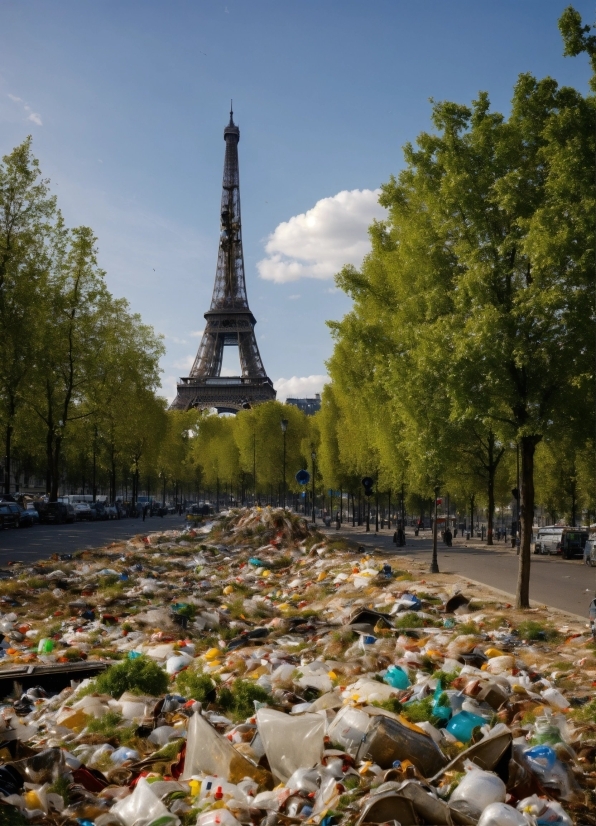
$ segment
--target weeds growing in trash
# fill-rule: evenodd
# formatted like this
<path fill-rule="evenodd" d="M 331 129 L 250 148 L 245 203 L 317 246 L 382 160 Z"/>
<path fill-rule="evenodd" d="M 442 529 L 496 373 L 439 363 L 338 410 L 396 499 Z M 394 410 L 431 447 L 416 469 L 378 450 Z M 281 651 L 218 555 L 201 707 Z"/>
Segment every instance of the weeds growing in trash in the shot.
<path fill-rule="evenodd" d="M 169 682 L 167 674 L 157 663 L 145 656 L 141 656 L 134 659 L 127 659 L 107 669 L 94 680 L 93 691 L 100 694 L 108 694 L 114 697 L 119 697 L 125 692 L 141 695 L 159 696 L 167 691 Z"/>
<path fill-rule="evenodd" d="M 561 634 L 555 629 L 547 624 L 531 620 L 527 620 L 519 623 L 517 631 L 521 639 L 529 641 L 547 641 L 551 642 L 560 638 Z"/>
<path fill-rule="evenodd" d="M 177 676 L 176 683 L 176 687 L 182 696 L 188 697 L 203 703 L 215 693 L 215 683 L 209 675 L 205 674 L 200 671 L 189 668 L 181 671 Z"/>

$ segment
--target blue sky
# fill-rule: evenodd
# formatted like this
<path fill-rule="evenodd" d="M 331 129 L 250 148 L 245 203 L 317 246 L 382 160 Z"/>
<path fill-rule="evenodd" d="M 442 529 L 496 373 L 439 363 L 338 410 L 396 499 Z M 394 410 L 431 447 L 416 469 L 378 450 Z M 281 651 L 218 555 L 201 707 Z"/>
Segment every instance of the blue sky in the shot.
<path fill-rule="evenodd" d="M 403 165 L 401 147 L 429 126 L 430 98 L 469 102 L 479 90 L 488 90 L 494 108 L 506 112 L 517 74 L 527 71 L 587 90 L 588 68 L 586 58 L 564 59 L 556 22 L 566 3 L 552 0 L 287 0 L 3 0 L 0 6 L 0 118 L 2 155 L 31 133 L 44 174 L 49 177 L 68 224 L 93 226 L 110 289 L 165 336 L 163 391 L 171 398 L 178 375 L 186 375 L 197 349 L 211 297 L 217 253 L 224 144 L 222 134 L 233 97 L 235 118 L 241 129 L 240 162 L 244 248 L 249 302 L 258 322 L 256 330 L 264 364 L 282 395 L 319 390 L 332 345 L 324 320 L 343 316 L 350 301 L 334 288 L 332 275 L 346 260 L 358 263 L 367 248 L 366 226 L 382 213 L 373 192 Z M 574 2 L 586 22 L 594 21 L 594 2 Z M 232 358 L 224 366 L 236 372 Z"/>

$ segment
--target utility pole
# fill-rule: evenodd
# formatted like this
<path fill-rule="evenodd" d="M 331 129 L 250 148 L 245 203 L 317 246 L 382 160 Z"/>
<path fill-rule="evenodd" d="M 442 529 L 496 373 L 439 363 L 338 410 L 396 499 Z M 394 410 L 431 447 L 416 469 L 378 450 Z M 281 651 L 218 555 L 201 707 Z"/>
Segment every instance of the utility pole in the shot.
<path fill-rule="evenodd" d="M 316 515 L 315 492 L 315 486 L 316 464 L 316 452 L 313 450 L 311 453 L 313 474 L 312 475 L 312 515 L 313 525 L 317 524 L 316 523 Z"/>
<path fill-rule="evenodd" d="M 434 490 L 435 496 L 434 516 L 433 525 L 433 543 L 432 558 L 430 570 L 431 573 L 439 573 L 439 569 L 437 555 L 437 510 L 439 489 L 437 485 Z"/>
<path fill-rule="evenodd" d="M 286 434 L 288 426 L 288 419 L 281 419 L 281 426 L 283 437 L 283 505 L 284 511 L 286 508 Z"/>
<path fill-rule="evenodd" d="M 256 492 L 257 488 L 256 483 L 256 431 L 253 434 L 253 506 L 256 506 Z"/>

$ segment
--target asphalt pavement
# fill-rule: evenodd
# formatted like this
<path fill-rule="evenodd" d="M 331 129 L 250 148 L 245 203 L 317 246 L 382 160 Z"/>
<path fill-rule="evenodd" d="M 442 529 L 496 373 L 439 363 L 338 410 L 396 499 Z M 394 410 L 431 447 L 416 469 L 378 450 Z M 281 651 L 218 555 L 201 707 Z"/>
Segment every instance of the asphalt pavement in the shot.
<path fill-rule="evenodd" d="M 12 561 L 33 561 L 49 557 L 53 554 L 74 553 L 81 550 L 101 547 L 113 541 L 127 539 L 140 533 L 181 527 L 185 520 L 173 514 L 162 518 L 158 517 L 116 520 L 97 522 L 78 522 L 71 525 L 39 525 L 29 528 L 0 531 L 0 567 Z M 565 561 L 560 558 L 532 555 L 530 594 L 532 600 L 584 617 L 596 590 L 596 569 L 584 565 L 582 560 Z M 441 572 L 457 574 L 493 587 L 514 598 L 519 560 L 514 549 L 500 542 L 491 547 L 476 540 L 465 541 L 458 537 L 449 549 L 439 540 L 438 559 Z M 400 556 L 408 556 L 431 563 L 432 537 L 429 531 L 422 532 L 418 538 L 408 532 L 406 548 L 398 549 L 392 542 L 393 530 L 383 530 L 376 534 L 372 525 L 370 533 L 366 533 L 364 526 L 353 528 L 345 524 L 338 533 L 369 548 Z M 325 532 L 336 534 L 336 529 L 332 528 Z"/>
<path fill-rule="evenodd" d="M 169 515 L 164 517 L 150 517 L 143 522 L 142 518 L 128 518 L 95 522 L 78 522 L 62 525 L 36 525 L 30 528 L 0 530 L 0 567 L 12 561 L 33 561 L 49 557 L 53 554 L 73 553 L 82 550 L 100 547 L 117 540 L 127 539 L 144 532 L 176 528 L 184 523 L 184 517 Z"/>
<path fill-rule="evenodd" d="M 530 600 L 584 617 L 588 615 L 588 606 L 596 591 L 596 569 L 585 565 L 581 559 L 565 561 L 560 558 L 533 554 L 531 563 Z M 514 598 L 516 588 L 519 560 L 515 550 L 501 541 L 491 547 L 477 540 L 463 540 L 458 537 L 449 549 L 439 538 L 438 555 L 439 570 L 443 573 L 454 573 L 496 588 Z M 370 549 L 374 548 L 400 556 L 407 556 L 430 563 L 432 555 L 432 536 L 429 530 L 421 533 L 419 538 L 408 532 L 405 548 L 398 548 L 392 543 L 393 529 L 380 531 L 376 535 L 372 524 L 370 533 L 366 533 L 364 526 L 353 528 L 344 524 L 339 532 L 332 528 L 325 533 L 338 533 Z"/>

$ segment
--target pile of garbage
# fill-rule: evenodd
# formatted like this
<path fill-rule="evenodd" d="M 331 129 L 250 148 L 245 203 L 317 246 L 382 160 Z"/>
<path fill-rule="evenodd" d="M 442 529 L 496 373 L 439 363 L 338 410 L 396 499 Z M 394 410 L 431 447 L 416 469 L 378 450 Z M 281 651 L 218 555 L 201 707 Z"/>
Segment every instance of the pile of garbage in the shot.
<path fill-rule="evenodd" d="M 0 690 L 0 824 L 51 823 L 85 826 L 289 826 L 293 824 L 399 824 L 403 826 L 530 826 L 596 824 L 596 649 L 585 624 L 560 616 L 556 625 L 547 610 L 519 614 L 486 587 L 467 597 L 465 581 L 449 575 L 428 575 L 417 562 L 385 555 L 362 556 L 356 545 L 310 530 L 303 519 L 281 508 L 231 511 L 203 527 L 153 533 L 93 551 L 9 567 L 0 581 Z"/>

